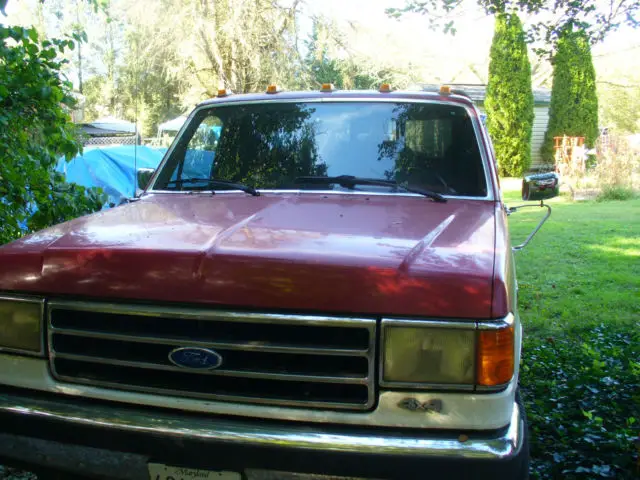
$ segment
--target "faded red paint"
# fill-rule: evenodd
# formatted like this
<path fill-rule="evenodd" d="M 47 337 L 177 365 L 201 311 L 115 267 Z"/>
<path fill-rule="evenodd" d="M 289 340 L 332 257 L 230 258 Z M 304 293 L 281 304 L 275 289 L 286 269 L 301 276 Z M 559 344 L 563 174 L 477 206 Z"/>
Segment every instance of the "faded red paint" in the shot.
<path fill-rule="evenodd" d="M 505 215 L 500 201 L 451 199 L 446 203 L 436 203 L 422 196 L 286 193 L 266 193 L 256 198 L 242 193 L 208 194 L 149 194 L 138 202 L 61 224 L 0 248 L 0 291 L 31 293 L 60 297 L 169 302 L 264 310 L 455 318 L 494 318 L 505 315 L 514 307 L 514 274 Z M 471 105 L 469 100 L 459 96 L 443 97 L 436 94 L 379 93 L 371 92 L 321 94 L 304 92 L 273 95 L 233 96 L 207 103 L 231 103 L 241 100 L 272 101 L 325 97 L 352 98 L 433 99 Z M 488 164 L 491 187 L 497 199 L 499 194 L 493 159 Z M 491 160 L 492 155 L 483 131 L 482 148 Z M 480 123 L 473 107 L 474 122 Z"/>
<path fill-rule="evenodd" d="M 507 221 L 507 216 L 502 204 L 497 203 L 495 212 L 496 222 L 496 246 L 495 265 L 492 308 L 492 317 L 495 318 L 506 316 L 509 312 L 515 312 L 517 307 L 516 288 L 515 262 L 512 254 Z"/>
<path fill-rule="evenodd" d="M 153 194 L 135 203 L 93 215 L 49 229 L 0 248 L 0 290 L 71 296 L 193 303 L 262 309 L 473 318 L 490 318 L 494 262 L 495 202 L 453 199 L 442 205 L 423 197 L 302 194 L 267 194 L 257 197 L 234 193 L 221 195 Z"/>

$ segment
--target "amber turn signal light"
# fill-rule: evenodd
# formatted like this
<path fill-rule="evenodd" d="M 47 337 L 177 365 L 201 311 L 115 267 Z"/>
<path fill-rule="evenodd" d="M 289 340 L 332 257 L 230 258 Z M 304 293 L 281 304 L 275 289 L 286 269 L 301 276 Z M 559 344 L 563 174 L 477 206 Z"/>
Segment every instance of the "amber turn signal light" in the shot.
<path fill-rule="evenodd" d="M 514 326 L 500 329 L 484 330 L 479 331 L 477 351 L 477 384 L 481 386 L 495 386 L 504 384 L 510 381 L 514 372 Z"/>

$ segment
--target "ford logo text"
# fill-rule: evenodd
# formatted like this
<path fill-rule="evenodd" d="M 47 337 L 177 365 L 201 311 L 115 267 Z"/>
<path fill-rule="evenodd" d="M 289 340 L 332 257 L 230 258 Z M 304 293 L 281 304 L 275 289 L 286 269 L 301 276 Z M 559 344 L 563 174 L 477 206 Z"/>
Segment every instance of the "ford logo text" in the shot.
<path fill-rule="evenodd" d="M 210 349 L 195 347 L 181 347 L 171 351 L 168 356 L 169 360 L 175 365 L 182 368 L 194 370 L 209 370 L 217 368 L 222 364 L 223 360 L 220 354 Z"/>

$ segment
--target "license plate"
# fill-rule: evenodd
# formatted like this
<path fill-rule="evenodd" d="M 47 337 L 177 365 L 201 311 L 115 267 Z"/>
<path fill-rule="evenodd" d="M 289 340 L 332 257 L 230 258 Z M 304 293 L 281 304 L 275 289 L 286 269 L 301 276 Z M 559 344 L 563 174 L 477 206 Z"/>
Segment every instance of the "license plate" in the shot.
<path fill-rule="evenodd" d="M 170 466 L 162 464 L 150 463 L 148 465 L 150 480 L 241 480 L 241 474 L 236 472 L 220 471 L 216 471 Z"/>

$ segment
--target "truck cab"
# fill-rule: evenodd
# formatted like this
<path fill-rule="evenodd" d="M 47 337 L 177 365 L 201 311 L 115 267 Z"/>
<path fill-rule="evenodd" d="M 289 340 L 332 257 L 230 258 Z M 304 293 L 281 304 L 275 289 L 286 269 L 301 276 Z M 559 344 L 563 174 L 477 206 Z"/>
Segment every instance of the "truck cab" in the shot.
<path fill-rule="evenodd" d="M 517 395 L 522 331 L 518 310 L 514 260 L 490 140 L 472 100 L 445 87 L 437 91 L 401 92 L 384 85 L 377 91 L 339 91 L 327 84 L 318 92 L 284 92 L 272 86 L 263 94 L 236 95 L 226 91 L 196 107 L 155 172 L 146 172 L 144 191 L 127 204 L 55 226 L 0 247 L 0 458 L 51 475 L 117 479 L 240 478 L 527 478 L 528 462 L 525 415 Z"/>

